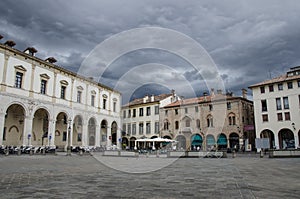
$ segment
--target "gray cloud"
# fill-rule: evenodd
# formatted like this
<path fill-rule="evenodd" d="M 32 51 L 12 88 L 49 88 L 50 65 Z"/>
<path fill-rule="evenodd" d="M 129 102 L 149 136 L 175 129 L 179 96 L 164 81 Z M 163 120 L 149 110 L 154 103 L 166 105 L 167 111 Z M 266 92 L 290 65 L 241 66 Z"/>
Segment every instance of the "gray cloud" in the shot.
<path fill-rule="evenodd" d="M 290 67 L 300 64 L 298 53 L 300 49 L 298 43 L 300 36 L 299 12 L 300 8 L 298 1 L 288 1 L 270 0 L 262 1 L 230 0 L 225 2 L 219 1 L 143 1 L 136 0 L 130 1 L 98 1 L 94 0 L 86 2 L 77 0 L 70 2 L 60 0 L 52 1 L 21 0 L 17 1 L 2 0 L 0 4 L 0 32 L 4 37 L 1 42 L 11 39 L 17 43 L 16 48 L 23 50 L 28 46 L 35 46 L 38 50 L 37 56 L 43 58 L 54 56 L 58 60 L 58 64 L 71 70 L 76 71 L 84 59 L 96 45 L 113 35 L 126 30 L 139 27 L 155 26 L 173 29 L 189 36 L 194 39 L 206 49 L 215 62 L 227 89 L 239 93 L 241 88 L 247 88 L 249 85 L 283 73 Z M 174 68 L 188 80 L 194 88 L 198 88 L 197 93 L 202 93 L 199 88 L 205 89 L 198 73 L 186 61 L 167 52 L 143 50 L 126 54 L 114 62 L 104 74 L 103 81 L 113 87 L 120 77 L 134 66 L 149 63 L 160 63 Z M 209 71 L 203 71 L 206 77 L 210 76 Z"/>

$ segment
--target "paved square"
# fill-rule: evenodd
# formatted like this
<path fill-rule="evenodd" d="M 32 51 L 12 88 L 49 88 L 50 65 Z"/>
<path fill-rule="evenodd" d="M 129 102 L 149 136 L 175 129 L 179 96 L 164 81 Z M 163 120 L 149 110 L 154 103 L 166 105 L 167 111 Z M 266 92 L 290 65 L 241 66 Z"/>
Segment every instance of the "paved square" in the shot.
<path fill-rule="evenodd" d="M 245 155 L 234 158 L 219 159 L 197 158 L 182 158 L 163 168 L 155 171 L 138 174 L 123 172 L 110 168 L 104 165 L 92 156 L 84 156 L 72 155 L 71 157 L 60 154 L 56 156 L 51 155 L 41 156 L 43 155 L 28 156 L 0 156 L 0 176 L 1 184 L 0 188 L 1 198 L 299 198 L 300 194 L 300 158 L 272 159 Z M 141 160 L 134 158 L 121 158 L 113 162 L 129 166 L 131 162 L 136 163 Z M 162 161 L 157 158 L 145 159 L 144 163 Z"/>

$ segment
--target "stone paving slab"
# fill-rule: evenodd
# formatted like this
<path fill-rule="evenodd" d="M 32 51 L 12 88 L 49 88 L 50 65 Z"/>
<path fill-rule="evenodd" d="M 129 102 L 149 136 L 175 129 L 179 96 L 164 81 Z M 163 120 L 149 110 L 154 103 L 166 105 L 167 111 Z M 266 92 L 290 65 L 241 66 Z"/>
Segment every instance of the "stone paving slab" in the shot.
<path fill-rule="evenodd" d="M 1 184 L 0 189 L 1 198 L 299 198 L 300 194 L 300 158 L 274 159 L 243 156 L 235 158 L 220 159 L 196 158 L 190 158 L 176 159 L 166 166 L 154 171 L 142 173 L 133 173 L 121 171 L 115 168 L 111 168 L 102 163 L 101 157 L 85 156 L 71 155 L 73 156 L 66 156 L 61 154 L 56 156 L 0 156 L 0 180 Z M 110 162 L 123 166 L 127 166 L 131 163 L 136 164 L 137 169 L 140 161 L 146 164 L 150 163 L 157 164 L 161 162 L 163 158 L 149 158 L 139 159 L 133 158 L 121 159 L 118 157 L 109 157 L 112 158 L 119 158 Z M 146 165 L 140 164 L 141 168 Z"/>

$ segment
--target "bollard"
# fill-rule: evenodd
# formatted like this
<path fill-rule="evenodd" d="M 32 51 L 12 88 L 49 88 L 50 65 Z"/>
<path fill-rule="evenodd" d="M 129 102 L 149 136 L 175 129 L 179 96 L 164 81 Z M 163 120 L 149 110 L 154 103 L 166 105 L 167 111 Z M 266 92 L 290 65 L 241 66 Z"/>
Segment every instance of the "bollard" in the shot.
<path fill-rule="evenodd" d="M 156 153 L 156 157 L 159 157 L 159 150 L 157 150 Z"/>
<path fill-rule="evenodd" d="M 83 150 L 81 148 L 79 151 L 79 155 L 82 156 L 83 154 Z"/>
<path fill-rule="evenodd" d="M 32 156 L 34 151 L 33 149 L 30 149 L 30 151 L 29 155 Z"/>
<path fill-rule="evenodd" d="M 262 149 L 260 152 L 260 158 L 263 158 L 264 156 Z"/>
<path fill-rule="evenodd" d="M 46 149 L 44 147 L 42 150 L 42 154 L 45 155 L 46 155 Z"/>
<path fill-rule="evenodd" d="M 225 151 L 223 151 L 223 156 L 221 157 L 226 158 L 227 158 L 227 152 Z"/>
<path fill-rule="evenodd" d="M 21 154 L 21 149 L 18 149 L 17 154 L 19 157 Z"/>
<path fill-rule="evenodd" d="M 8 156 L 9 154 L 9 149 L 6 149 L 5 152 L 5 156 Z"/>
<path fill-rule="evenodd" d="M 232 158 L 235 158 L 236 157 L 236 153 L 234 149 L 232 153 Z"/>

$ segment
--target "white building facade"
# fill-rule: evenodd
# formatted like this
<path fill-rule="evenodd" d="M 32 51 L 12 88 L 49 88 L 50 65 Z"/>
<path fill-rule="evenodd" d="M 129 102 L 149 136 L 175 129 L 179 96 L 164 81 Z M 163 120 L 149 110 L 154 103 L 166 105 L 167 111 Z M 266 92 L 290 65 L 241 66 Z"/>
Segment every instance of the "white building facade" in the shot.
<path fill-rule="evenodd" d="M 159 109 L 164 106 L 171 103 L 178 98 L 172 90 L 172 94 L 162 94 L 157 96 L 151 95 L 153 96 L 146 96 L 143 98 L 136 99 L 127 104 L 122 107 L 122 124 L 123 134 L 122 136 L 123 148 L 128 147 L 132 149 L 134 148 L 134 140 L 142 138 L 153 138 L 160 137 L 161 130 L 160 127 Z"/>
<path fill-rule="evenodd" d="M 270 144 L 270 148 L 279 149 L 291 149 L 299 147 L 300 131 L 300 66 L 292 68 L 285 74 L 279 77 L 250 86 L 253 92 L 254 109 L 255 115 L 256 137 L 259 138 L 269 138 Z"/>
<path fill-rule="evenodd" d="M 23 52 L 15 49 L 7 42 L 4 44 L 0 44 L 0 98 L 1 102 L 0 107 L 0 145 L 29 145 L 38 146 L 47 145 L 56 146 L 60 148 L 65 148 L 69 141 L 72 146 L 110 146 L 113 144 L 119 145 L 118 140 L 121 136 L 120 126 L 121 94 L 106 86 L 100 84 L 88 78 L 80 76 L 54 64 L 55 58 L 49 58 L 45 61 L 34 56 L 35 48 L 28 48 Z"/>

